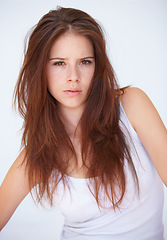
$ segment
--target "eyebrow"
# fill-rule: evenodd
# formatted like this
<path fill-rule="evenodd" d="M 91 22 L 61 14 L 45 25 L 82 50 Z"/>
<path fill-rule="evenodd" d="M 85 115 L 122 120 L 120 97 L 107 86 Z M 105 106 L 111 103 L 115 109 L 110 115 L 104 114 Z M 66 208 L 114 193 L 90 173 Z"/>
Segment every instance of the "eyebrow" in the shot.
<path fill-rule="evenodd" d="M 52 58 L 48 59 L 50 60 L 66 60 L 66 58 L 56 57 Z"/>
<path fill-rule="evenodd" d="M 88 57 L 81 58 L 81 60 L 87 59 L 90 58 L 88 59 L 92 59 L 96 58 L 92 56 L 88 56 Z"/>
<path fill-rule="evenodd" d="M 48 59 L 50 60 L 67 60 L 67 58 L 57 57 L 53 57 L 53 58 Z M 90 56 L 86 56 L 88 57 L 84 57 L 79 60 L 90 59 L 94 59 L 96 57 Z"/>

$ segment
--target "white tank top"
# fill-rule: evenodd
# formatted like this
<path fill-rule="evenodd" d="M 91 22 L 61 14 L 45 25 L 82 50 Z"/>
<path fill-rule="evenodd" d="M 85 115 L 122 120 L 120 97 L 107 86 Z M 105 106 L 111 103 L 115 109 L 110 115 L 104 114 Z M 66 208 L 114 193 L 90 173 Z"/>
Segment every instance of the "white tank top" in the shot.
<path fill-rule="evenodd" d="M 137 134 L 129 122 L 121 104 L 121 118 L 120 125 L 124 132 L 126 132 L 126 127 L 130 134 L 136 150 L 131 150 L 132 157 L 137 173 L 139 179 L 140 195 L 138 196 L 137 192 L 134 188 L 131 172 L 128 168 L 128 165 L 124 168 L 127 176 L 127 187 L 125 195 L 119 209 L 114 210 L 108 208 L 109 203 L 105 201 L 105 208 L 98 208 L 96 201 L 87 186 L 87 179 L 80 179 L 69 177 L 70 183 L 70 193 L 68 189 L 64 190 L 63 183 L 60 183 L 54 197 L 56 206 L 59 207 L 64 216 L 65 220 L 61 236 L 61 240 L 142 240 L 163 240 L 163 226 L 162 222 L 163 204 L 163 185 L 150 159 Z"/>

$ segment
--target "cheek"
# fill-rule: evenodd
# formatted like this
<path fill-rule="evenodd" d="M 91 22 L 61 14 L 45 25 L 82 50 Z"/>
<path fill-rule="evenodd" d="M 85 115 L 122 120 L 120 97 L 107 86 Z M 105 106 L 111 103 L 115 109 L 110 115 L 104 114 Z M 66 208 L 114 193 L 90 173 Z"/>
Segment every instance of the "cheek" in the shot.
<path fill-rule="evenodd" d="M 90 72 L 91 78 L 93 78 L 95 71 L 95 63 L 94 63 Z"/>
<path fill-rule="evenodd" d="M 48 72 L 47 74 L 47 86 L 49 91 L 51 92 L 51 90 L 54 84 L 53 78 Z"/>
<path fill-rule="evenodd" d="M 50 66 L 47 70 L 47 75 L 46 73 L 47 79 L 47 83 L 48 89 L 51 93 L 52 89 L 53 89 L 57 88 L 59 84 L 59 81 L 57 81 L 61 78 L 60 77 L 59 75 L 61 75 L 52 68 Z"/>
<path fill-rule="evenodd" d="M 94 69 L 95 68 L 91 69 L 87 72 L 86 76 L 87 82 L 89 85 L 91 83 L 94 76 Z"/>
<path fill-rule="evenodd" d="M 47 86 L 48 90 L 52 96 L 56 93 L 58 85 L 56 82 L 56 80 L 52 75 L 51 77 L 49 73 L 47 76 Z"/>
<path fill-rule="evenodd" d="M 56 82 L 50 81 L 49 81 L 48 80 L 47 88 L 49 92 L 56 101 L 59 97 L 60 93 L 60 88 L 57 83 L 56 85 Z"/>

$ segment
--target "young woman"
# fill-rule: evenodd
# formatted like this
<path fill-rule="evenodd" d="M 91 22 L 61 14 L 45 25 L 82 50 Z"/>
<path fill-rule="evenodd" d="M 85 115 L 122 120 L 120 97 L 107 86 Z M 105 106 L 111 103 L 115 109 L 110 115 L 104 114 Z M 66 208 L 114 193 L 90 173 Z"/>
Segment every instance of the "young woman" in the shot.
<path fill-rule="evenodd" d="M 163 190 L 162 181 L 167 185 L 167 132 L 156 110 L 144 92 L 136 88 L 119 88 L 111 65 L 107 57 L 105 49 L 105 43 L 101 29 L 94 19 L 84 12 L 69 8 L 58 8 L 42 17 L 30 36 L 23 64 L 15 90 L 15 101 L 21 114 L 24 118 L 24 131 L 22 139 L 22 151 L 10 169 L 0 188 L 0 230 L 5 226 L 20 203 L 30 191 L 35 199 L 42 204 L 43 200 L 49 201 L 52 206 L 56 205 L 60 208 L 65 218 L 61 239 L 74 239 L 79 240 L 96 239 L 146 239 L 159 240 L 163 239 L 162 213 L 163 209 Z"/>

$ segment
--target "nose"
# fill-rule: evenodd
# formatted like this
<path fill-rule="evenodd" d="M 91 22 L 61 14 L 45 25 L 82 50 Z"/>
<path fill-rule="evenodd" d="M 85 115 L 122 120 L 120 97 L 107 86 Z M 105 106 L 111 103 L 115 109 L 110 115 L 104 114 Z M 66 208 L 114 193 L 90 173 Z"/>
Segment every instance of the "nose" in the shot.
<path fill-rule="evenodd" d="M 68 81 L 75 82 L 76 82 L 80 81 L 79 74 L 79 70 L 77 66 L 69 66 L 68 77 Z"/>

